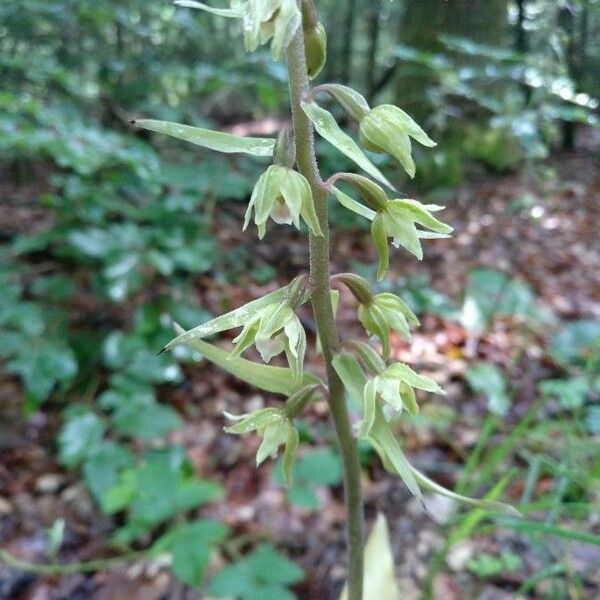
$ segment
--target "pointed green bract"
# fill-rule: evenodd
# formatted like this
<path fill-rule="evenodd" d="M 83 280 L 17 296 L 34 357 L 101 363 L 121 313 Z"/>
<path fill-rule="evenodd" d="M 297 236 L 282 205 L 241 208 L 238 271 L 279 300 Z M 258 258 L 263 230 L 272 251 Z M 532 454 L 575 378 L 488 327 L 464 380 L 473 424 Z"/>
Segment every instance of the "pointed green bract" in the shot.
<path fill-rule="evenodd" d="M 428 206 L 416 201 L 408 199 L 390 200 L 386 209 L 398 218 L 417 223 L 437 233 L 448 234 L 452 232 L 453 228 L 437 219 L 431 214 L 431 210 Z M 440 210 L 444 207 L 438 207 L 434 205 L 436 210 Z"/>
<path fill-rule="evenodd" d="M 230 352 L 197 338 L 185 342 L 207 359 L 246 383 L 268 392 L 289 396 L 306 385 L 317 384 L 322 384 L 321 380 L 313 374 L 304 372 L 299 380 L 295 379 L 290 369 L 259 364 L 242 358 L 232 358 Z M 177 325 L 176 330 L 181 334 L 185 331 Z"/>
<path fill-rule="evenodd" d="M 268 138 L 243 137 L 221 132 L 185 125 L 173 122 L 148 119 L 138 119 L 131 122 L 139 127 L 189 142 L 202 147 L 224 153 L 244 153 L 260 157 L 267 157 L 272 155 L 276 140 Z"/>
<path fill-rule="evenodd" d="M 370 220 L 374 219 L 376 212 L 358 202 L 337 188 L 332 186 L 331 191 L 339 203 L 346 208 L 351 211 Z"/>
<path fill-rule="evenodd" d="M 314 102 L 301 103 L 303 110 L 311 121 L 318 133 L 340 151 L 373 177 L 393 190 L 394 186 L 390 183 L 376 166 L 371 162 L 352 138 L 341 129 L 330 112 L 322 108 Z"/>
<path fill-rule="evenodd" d="M 386 466 L 399 475 L 415 498 L 423 505 L 423 498 L 421 490 L 413 473 L 412 468 L 401 449 L 399 444 L 384 417 L 380 407 L 376 407 L 376 413 L 373 424 L 365 438 L 375 449 Z"/>
<path fill-rule="evenodd" d="M 367 382 L 366 378 L 356 359 L 349 353 L 343 351 L 335 356 L 332 362 L 334 369 L 342 381 L 350 399 L 357 409 L 363 410 L 363 399 L 364 389 Z"/>
<path fill-rule="evenodd" d="M 439 394 L 445 394 L 444 390 L 432 379 L 418 374 L 405 364 L 401 363 L 395 363 L 387 368 L 386 372 L 390 377 L 394 377 L 415 388 Z"/>
<path fill-rule="evenodd" d="M 183 332 L 167 344 L 163 350 L 169 350 L 178 345 L 188 343 L 193 340 L 208 337 L 226 330 L 242 326 L 248 323 L 256 313 L 270 304 L 279 303 L 284 299 L 289 286 L 285 286 L 266 295 L 259 299 L 250 302 L 238 308 L 187 331 Z"/>
<path fill-rule="evenodd" d="M 462 503 L 493 512 L 514 516 L 521 516 L 520 512 L 512 506 L 506 503 L 498 501 L 474 499 L 454 492 L 438 484 L 417 469 L 411 465 L 410 467 L 413 474 L 418 483 L 424 488 Z"/>

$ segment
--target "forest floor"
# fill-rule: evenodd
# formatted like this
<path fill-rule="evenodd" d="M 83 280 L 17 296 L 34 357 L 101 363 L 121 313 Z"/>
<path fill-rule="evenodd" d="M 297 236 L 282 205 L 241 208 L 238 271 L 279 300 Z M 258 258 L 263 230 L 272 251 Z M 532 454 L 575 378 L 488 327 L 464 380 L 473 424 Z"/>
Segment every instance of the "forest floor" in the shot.
<path fill-rule="evenodd" d="M 447 296 L 459 307 L 469 271 L 477 266 L 498 269 L 529 284 L 539 301 L 561 320 L 600 319 L 600 154 L 589 149 L 555 156 L 534 172 L 501 176 L 482 175 L 435 201 L 448 206 L 443 219 L 456 227 L 453 239 L 428 242 L 423 264 L 398 251 L 392 261 L 392 290 L 425 273 L 432 289 Z M 202 514 L 219 517 L 248 542 L 270 538 L 305 570 L 306 580 L 293 589 L 301 599 L 336 600 L 345 573 L 342 487 L 318 487 L 319 510 L 307 510 L 289 503 L 283 489 L 273 481 L 271 463 L 255 469 L 256 436 L 233 437 L 223 433 L 223 410 L 238 414 L 270 404 L 274 399 L 250 390 L 210 365 L 185 366 L 186 383 L 178 387 L 161 389 L 161 400 L 170 402 L 185 416 L 186 426 L 171 437 L 184 445 L 199 475 L 220 481 L 226 491 L 224 501 L 202 509 Z M 456 485 L 456 473 L 475 445 L 487 411 L 485 398 L 467 391 L 463 375 L 469 360 L 490 360 L 509 373 L 512 404 L 507 418 L 489 443 L 492 448 L 524 417 L 537 397 L 536 383 L 558 371 L 544 350 L 548 339 L 543 328 L 531 329 L 515 318 L 496 318 L 487 330 L 475 335 L 456 320 L 426 313 L 410 344 L 393 338 L 393 355 L 432 376 L 448 390 L 448 396 L 423 402 L 422 412 L 443 422 L 441 426 L 402 427 L 401 436 L 411 462 L 448 487 Z M 0 380 L 0 520 L 1 547 L 26 560 L 37 561 L 45 547 L 46 528 L 60 517 L 69 522 L 60 560 L 66 563 L 111 556 L 105 542 L 114 522 L 97 511 L 76 475 L 61 468 L 55 456 L 55 438 L 61 407 L 45 406 L 44 411 L 23 419 L 16 379 Z M 433 581 L 434 597 L 446 600 L 473 598 L 496 600 L 520 597 L 519 587 L 543 567 L 529 537 L 501 528 L 469 537 L 451 548 Z M 381 511 L 388 518 L 403 600 L 418 598 L 431 562 L 443 544 L 452 516 L 451 503 L 431 497 L 433 518 L 422 512 L 399 479 L 385 473 L 377 460 L 371 459 L 364 472 L 367 524 Z M 18 600 L 75 599 L 114 600 L 190 599 L 203 597 L 175 583 L 159 562 L 145 560 L 89 573 L 48 577 L 25 573 L 5 566 L 0 566 L 0 598 Z M 201 276 L 196 283 L 201 304 L 216 315 L 226 306 L 237 306 L 281 284 L 307 262 L 301 239 L 272 229 L 255 261 L 276 266 L 282 278 L 262 287 L 248 281 L 229 286 Z M 582 575 L 578 598 L 600 598 L 600 547 L 569 540 L 556 543 L 565 558 Z M 366 231 L 346 230 L 335 234 L 332 256 L 336 272 L 376 262 Z M 481 579 L 465 568 L 470 558 L 508 548 L 523 559 L 519 568 Z M 223 206 L 219 236 L 223 247 L 254 243 L 253 234 L 240 234 L 237 205 Z M 313 428 L 315 447 L 331 441 L 325 404 L 316 402 L 306 418 Z M 352 298 L 342 292 L 339 319 L 344 335 L 358 334 Z M 521 483 L 507 487 L 504 497 L 517 503 L 523 494 Z M 529 597 L 544 598 L 550 593 L 543 583 L 532 586 Z M 590 515 L 585 527 L 600 535 L 600 514 Z M 311 353 L 307 360 L 321 370 L 319 357 Z M 315 329 L 307 314 L 302 316 L 309 332 Z M 509 462 L 500 469 L 508 471 L 514 463 Z M 447 414 L 452 426 L 442 425 Z"/>

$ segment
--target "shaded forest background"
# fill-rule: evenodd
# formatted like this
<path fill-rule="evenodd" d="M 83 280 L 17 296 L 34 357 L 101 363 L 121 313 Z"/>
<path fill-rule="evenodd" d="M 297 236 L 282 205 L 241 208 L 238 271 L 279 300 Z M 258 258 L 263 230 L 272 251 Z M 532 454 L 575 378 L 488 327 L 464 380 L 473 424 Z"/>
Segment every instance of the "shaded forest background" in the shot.
<path fill-rule="evenodd" d="M 0 7 L 0 543 L 7 552 L 0 567 L 0 598 L 269 598 L 338 598 L 343 576 L 343 510 L 339 466 L 324 406 L 317 404 L 307 417 L 294 488 L 283 489 L 278 465 L 253 468 L 256 439 L 225 436 L 222 410 L 240 414 L 278 401 L 245 387 L 181 349 L 172 355 L 155 355 L 172 336 L 171 319 L 188 328 L 272 290 L 307 267 L 303 237 L 273 226 L 260 246 L 253 232 L 240 233 L 241 219 L 254 183 L 266 165 L 241 158 L 225 158 L 130 128 L 129 120 L 142 116 L 254 135 L 273 135 L 288 117 L 286 65 L 272 62 L 267 50 L 244 54 L 237 23 L 154 0 L 4 0 Z M 470 598 L 597 598 L 600 594 L 600 293 L 598 220 L 600 216 L 600 1 L 519 0 L 321 1 L 317 2 L 329 36 L 328 63 L 318 80 L 352 84 L 374 104 L 395 102 L 418 120 L 439 145 L 434 149 L 415 149 L 416 179 L 392 179 L 406 195 L 446 205 L 456 237 L 432 243 L 422 266 L 395 254 L 387 290 L 401 294 L 424 322 L 411 344 L 392 338 L 394 356 L 428 372 L 450 391 L 444 400 L 424 398 L 421 416 L 397 429 L 412 460 L 435 479 L 465 493 L 506 499 L 525 513 L 521 520 L 461 510 L 434 498 L 437 521 L 423 514 L 366 448 L 362 454 L 369 523 L 379 510 L 388 516 L 403 597 Z M 365 225 L 335 206 L 334 270 L 353 267 L 375 284 L 374 257 Z M 323 173 L 353 168 L 332 147 L 319 143 Z M 339 319 L 348 337 L 358 330 L 351 298 L 342 297 Z M 48 572 L 31 573 L 9 558 L 54 565 Z M 58 565 L 104 560 L 77 573 L 65 573 Z M 265 564 L 279 575 L 265 581 Z M 303 322 L 310 333 L 315 328 L 306 314 Z"/>

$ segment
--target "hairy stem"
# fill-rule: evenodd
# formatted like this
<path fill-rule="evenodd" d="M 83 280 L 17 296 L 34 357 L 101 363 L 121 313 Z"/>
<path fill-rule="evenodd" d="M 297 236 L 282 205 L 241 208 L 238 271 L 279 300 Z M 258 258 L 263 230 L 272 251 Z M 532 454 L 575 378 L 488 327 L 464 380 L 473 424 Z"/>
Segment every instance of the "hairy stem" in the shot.
<path fill-rule="evenodd" d="M 311 300 L 318 332 L 326 365 L 329 390 L 329 405 L 343 461 L 345 498 L 347 513 L 347 540 L 349 557 L 348 600 L 362 600 L 363 576 L 363 510 L 361 492 L 360 465 L 356 440 L 352 434 L 351 424 L 345 402 L 343 385 L 332 365 L 333 356 L 340 344 L 330 299 L 329 240 L 329 223 L 326 191 L 323 187 L 316 160 L 312 125 L 300 107 L 302 100 L 309 90 L 302 29 L 300 28 L 288 49 L 288 62 L 290 93 L 298 170 L 310 183 L 317 215 L 324 236 L 310 235 L 310 277 L 312 292 Z"/>

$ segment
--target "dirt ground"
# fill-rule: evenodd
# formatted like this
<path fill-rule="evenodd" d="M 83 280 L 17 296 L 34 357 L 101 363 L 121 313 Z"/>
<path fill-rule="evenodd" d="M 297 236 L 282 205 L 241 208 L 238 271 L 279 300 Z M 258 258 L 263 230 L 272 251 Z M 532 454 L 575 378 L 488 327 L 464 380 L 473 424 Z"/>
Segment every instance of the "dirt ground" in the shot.
<path fill-rule="evenodd" d="M 428 242 L 423 264 L 398 251 L 392 257 L 392 281 L 427 272 L 434 288 L 458 302 L 470 268 L 488 265 L 522 278 L 560 319 L 600 318 L 600 155 L 597 144 L 554 157 L 541 168 L 504 176 L 481 175 L 437 202 L 447 205 L 445 220 L 455 226 L 455 236 L 450 240 Z M 270 463 L 256 471 L 253 462 L 258 440 L 253 436 L 235 437 L 222 433 L 222 411 L 243 412 L 271 403 L 275 400 L 241 385 L 209 365 L 185 366 L 186 380 L 180 387 L 160 389 L 161 400 L 170 402 L 185 415 L 186 426 L 171 437 L 184 445 L 200 476 L 220 480 L 226 491 L 225 501 L 202 509 L 202 513 L 224 520 L 237 535 L 247 535 L 248 543 L 268 537 L 295 559 L 306 572 L 306 580 L 294 589 L 299 598 L 326 600 L 337 599 L 344 575 L 343 502 L 341 488 L 319 489 L 322 510 L 311 512 L 290 505 L 272 478 Z M 25 559 L 37 562 L 45 549 L 45 529 L 57 518 L 67 519 L 66 536 L 60 559 L 63 564 L 112 556 L 105 541 L 113 525 L 93 505 L 77 476 L 61 468 L 55 457 L 55 435 L 61 407 L 48 406 L 25 420 L 21 412 L 17 380 L 0 380 L 0 540 L 3 548 Z M 393 339 L 394 355 L 435 377 L 450 393 L 442 401 L 459 415 L 453 430 L 442 434 L 431 428 L 403 431 L 403 442 L 412 462 L 441 482 L 452 487 L 463 456 L 473 448 L 485 410 L 485 401 L 466 394 L 462 377 L 468 358 L 484 358 L 511 367 L 514 402 L 507 425 L 516 423 L 534 400 L 536 381 L 551 374 L 554 368 L 543 359 L 544 331 L 535 332 L 524 339 L 516 323 L 500 319 L 484 337 L 474 340 L 458 323 L 427 315 L 411 344 Z M 0 566 L 0 598 L 8 600 L 118 600 L 188 599 L 204 597 L 175 583 L 159 561 L 140 561 L 89 573 L 48 577 L 28 574 Z M 452 508 L 444 499 L 435 499 L 437 521 L 421 511 L 399 479 L 388 476 L 375 460 L 363 474 L 368 524 L 380 510 L 388 517 L 403 600 L 417 599 L 431 559 L 443 543 L 443 525 Z M 514 533 L 499 531 L 486 537 L 478 536 L 454 547 L 434 582 L 435 597 L 445 600 L 476 598 L 491 600 L 513 599 L 522 579 L 506 576 L 482 583 L 463 569 L 467 559 L 509 545 L 522 556 L 530 570 L 536 570 L 535 557 L 528 554 L 527 542 Z M 258 260 L 268 262 L 293 276 L 306 261 L 306 253 L 299 238 L 270 234 Z M 254 284 L 229 286 L 201 277 L 196 284 L 201 303 L 215 313 L 221 312 L 225 297 L 236 306 L 265 291 Z M 366 232 L 346 231 L 335 234 L 333 259 L 337 271 L 348 269 L 351 258 L 365 264 L 375 262 Z M 600 597 L 600 550 L 568 542 L 573 562 L 590 566 L 585 598 Z M 331 442 L 326 406 L 316 403 L 306 418 L 315 428 L 317 445 Z M 222 227 L 219 236 L 223 245 L 250 244 L 253 234 L 240 234 L 230 213 L 231 227 Z M 345 333 L 355 332 L 353 299 L 343 292 L 339 320 Z M 429 411 L 440 410 L 440 400 L 427 400 Z M 508 488 L 507 497 L 518 501 L 520 490 Z M 319 357 L 310 354 L 309 360 L 319 370 Z M 305 314 L 308 331 L 315 328 Z M 542 588 L 533 597 L 544 597 Z"/>

